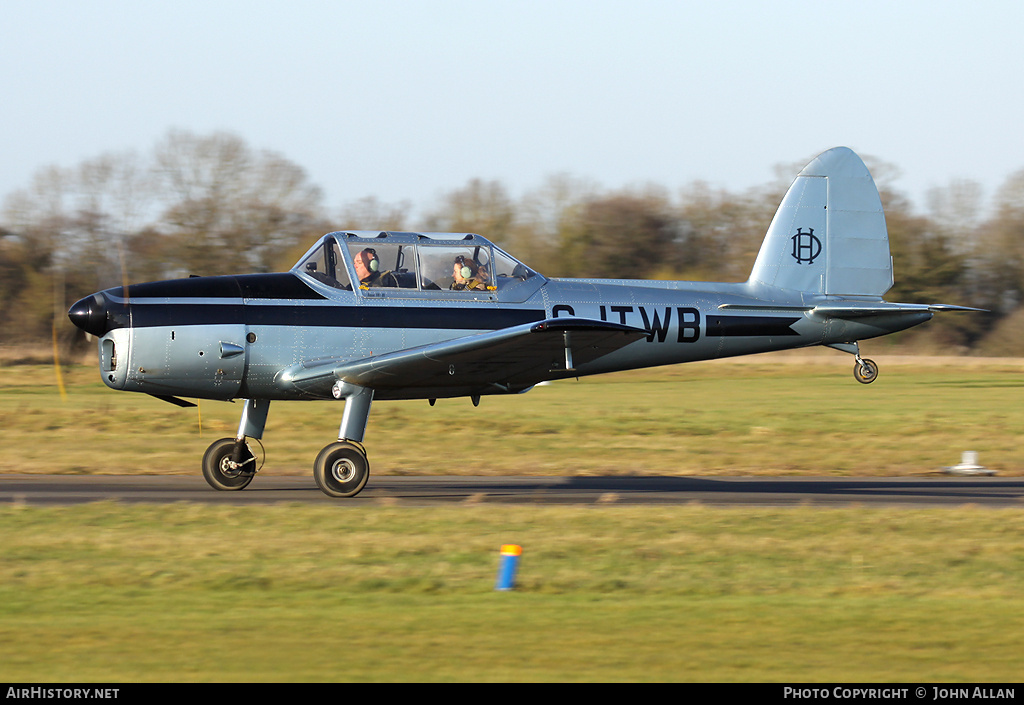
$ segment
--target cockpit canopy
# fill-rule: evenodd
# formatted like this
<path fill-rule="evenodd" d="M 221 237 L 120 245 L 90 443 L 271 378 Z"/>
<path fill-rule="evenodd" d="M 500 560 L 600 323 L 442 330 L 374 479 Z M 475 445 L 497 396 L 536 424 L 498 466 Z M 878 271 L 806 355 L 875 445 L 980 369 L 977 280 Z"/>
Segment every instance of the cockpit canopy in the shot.
<path fill-rule="evenodd" d="M 328 233 L 292 268 L 334 288 L 349 290 L 383 287 L 428 292 L 451 292 L 455 297 L 461 292 L 500 292 L 534 279 L 544 282 L 542 276 L 510 256 L 479 235 L 444 233 L 374 232 L 356 231 Z"/>

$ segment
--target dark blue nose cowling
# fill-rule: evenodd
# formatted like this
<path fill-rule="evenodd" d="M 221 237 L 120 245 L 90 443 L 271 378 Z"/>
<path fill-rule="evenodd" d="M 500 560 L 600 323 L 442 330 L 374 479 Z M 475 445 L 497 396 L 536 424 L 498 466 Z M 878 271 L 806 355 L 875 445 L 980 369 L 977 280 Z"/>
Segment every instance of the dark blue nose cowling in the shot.
<path fill-rule="evenodd" d="M 106 300 L 102 293 L 97 293 L 83 298 L 74 304 L 68 311 L 68 316 L 74 325 L 86 332 L 99 337 L 107 333 L 110 329 Z"/>

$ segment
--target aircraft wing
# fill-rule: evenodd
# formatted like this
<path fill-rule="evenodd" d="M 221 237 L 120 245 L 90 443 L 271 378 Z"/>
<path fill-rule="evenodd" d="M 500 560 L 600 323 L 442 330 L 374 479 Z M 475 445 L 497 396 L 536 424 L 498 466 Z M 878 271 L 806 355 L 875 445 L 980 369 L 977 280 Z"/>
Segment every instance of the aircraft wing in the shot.
<path fill-rule="evenodd" d="M 333 385 L 338 380 L 375 390 L 375 396 L 397 398 L 404 396 L 398 390 L 458 390 L 458 394 L 522 391 L 539 382 L 601 357 L 649 335 L 649 331 L 616 323 L 572 317 L 561 317 L 467 336 L 356 360 L 328 359 L 305 362 L 287 369 L 280 377 L 281 381 L 292 384 L 311 396 L 330 398 Z"/>

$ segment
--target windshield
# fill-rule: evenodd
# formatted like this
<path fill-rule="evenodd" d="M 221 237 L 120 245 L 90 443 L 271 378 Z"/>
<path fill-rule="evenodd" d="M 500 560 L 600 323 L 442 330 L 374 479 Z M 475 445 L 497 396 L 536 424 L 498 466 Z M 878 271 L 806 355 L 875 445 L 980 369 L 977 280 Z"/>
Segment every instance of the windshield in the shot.
<path fill-rule="evenodd" d="M 332 236 L 326 236 L 319 245 L 293 268 L 304 272 L 321 282 L 335 288 L 351 290 L 350 278 L 341 255 L 341 249 L 336 239 Z"/>
<path fill-rule="evenodd" d="M 494 252 L 495 256 L 495 269 L 496 275 L 499 279 L 504 277 L 510 279 L 522 281 L 538 275 L 538 273 L 499 249 L 495 248 Z"/>

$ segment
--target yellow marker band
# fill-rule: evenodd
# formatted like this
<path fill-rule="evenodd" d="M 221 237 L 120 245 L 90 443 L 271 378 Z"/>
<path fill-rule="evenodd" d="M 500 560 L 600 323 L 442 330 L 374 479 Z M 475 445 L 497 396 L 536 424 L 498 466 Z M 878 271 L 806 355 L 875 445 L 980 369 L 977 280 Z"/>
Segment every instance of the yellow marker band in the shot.
<path fill-rule="evenodd" d="M 522 551 L 521 546 L 515 545 L 502 545 L 500 553 L 504 556 L 517 556 L 521 555 Z"/>

